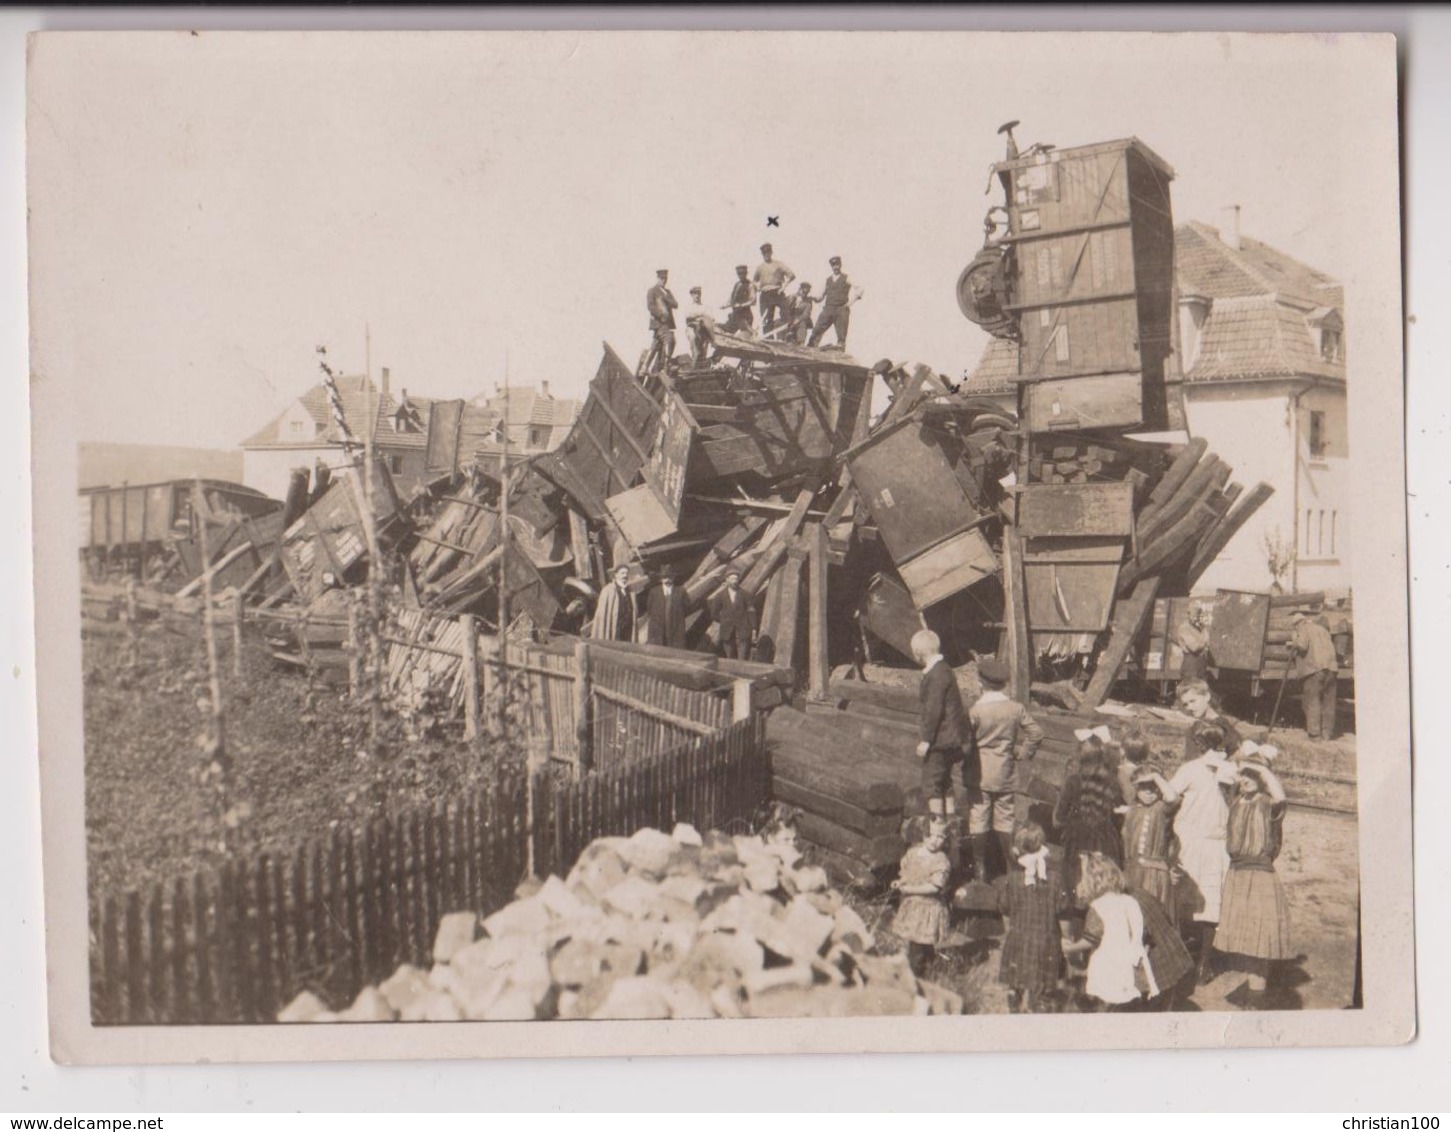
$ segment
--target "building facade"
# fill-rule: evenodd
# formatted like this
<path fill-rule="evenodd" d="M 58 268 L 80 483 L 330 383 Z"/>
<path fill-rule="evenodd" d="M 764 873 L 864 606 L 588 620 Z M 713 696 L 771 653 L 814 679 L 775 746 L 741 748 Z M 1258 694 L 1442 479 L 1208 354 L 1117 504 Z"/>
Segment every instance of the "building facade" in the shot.
<path fill-rule="evenodd" d="M 340 432 L 332 416 L 325 385 L 318 383 L 240 445 L 243 455 L 243 483 L 278 499 L 285 497 L 293 468 L 313 469 L 318 461 L 334 469 L 349 462 Z M 363 440 L 365 422 L 372 421 L 372 443 L 392 474 L 399 493 L 405 500 L 425 483 L 426 432 L 430 401 L 409 397 L 405 389 L 396 397 L 390 392 L 388 372 L 385 368 L 380 386 L 364 376 L 350 375 L 336 378 L 345 419 L 356 439 Z"/>

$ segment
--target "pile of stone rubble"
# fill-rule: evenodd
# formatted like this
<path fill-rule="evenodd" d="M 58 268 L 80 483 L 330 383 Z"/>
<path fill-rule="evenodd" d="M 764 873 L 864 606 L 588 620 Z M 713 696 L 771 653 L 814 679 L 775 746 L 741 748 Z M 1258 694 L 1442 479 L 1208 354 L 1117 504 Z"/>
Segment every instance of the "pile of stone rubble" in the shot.
<path fill-rule="evenodd" d="M 555 876 L 522 889 L 519 898 L 481 921 L 473 912 L 450 913 L 440 924 L 430 971 L 404 964 L 382 984 L 365 988 L 347 1009 L 332 1013 L 312 992 L 302 992 L 278 1017 L 283 1022 L 318 1022 L 844 1016 L 961 1013 L 961 997 L 911 974 L 904 955 L 878 955 L 873 934 L 818 867 L 804 863 L 794 845 L 753 836 L 729 836 L 678 825 L 670 835 L 647 827 L 628 838 L 604 838 L 591 843 L 564 881 Z"/>

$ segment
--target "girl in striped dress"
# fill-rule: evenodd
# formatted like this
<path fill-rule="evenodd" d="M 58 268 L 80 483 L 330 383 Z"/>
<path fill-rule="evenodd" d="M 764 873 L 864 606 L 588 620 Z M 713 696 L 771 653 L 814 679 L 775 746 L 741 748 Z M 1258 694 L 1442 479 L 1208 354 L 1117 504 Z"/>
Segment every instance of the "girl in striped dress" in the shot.
<path fill-rule="evenodd" d="M 1288 902 L 1274 863 L 1280 852 L 1286 802 L 1283 788 L 1270 769 L 1263 748 L 1240 763 L 1235 798 L 1229 809 L 1226 843 L 1230 862 L 1221 897 L 1221 915 L 1214 943 L 1219 951 L 1248 960 L 1250 993 L 1257 996 L 1265 992 L 1270 962 L 1294 957 L 1290 939 Z"/>

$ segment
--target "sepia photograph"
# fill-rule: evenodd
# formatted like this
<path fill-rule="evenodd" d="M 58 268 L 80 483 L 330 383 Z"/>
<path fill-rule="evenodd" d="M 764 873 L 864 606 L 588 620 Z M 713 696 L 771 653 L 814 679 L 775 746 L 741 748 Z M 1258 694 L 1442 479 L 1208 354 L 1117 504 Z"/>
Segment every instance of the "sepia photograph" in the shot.
<path fill-rule="evenodd" d="M 36 598 L 52 1047 L 60 1061 L 221 1059 L 1396 1043 L 1415 1033 L 1395 40 L 1388 36 L 811 33 L 204 33 L 44 33 L 30 39 L 28 149 Z"/>

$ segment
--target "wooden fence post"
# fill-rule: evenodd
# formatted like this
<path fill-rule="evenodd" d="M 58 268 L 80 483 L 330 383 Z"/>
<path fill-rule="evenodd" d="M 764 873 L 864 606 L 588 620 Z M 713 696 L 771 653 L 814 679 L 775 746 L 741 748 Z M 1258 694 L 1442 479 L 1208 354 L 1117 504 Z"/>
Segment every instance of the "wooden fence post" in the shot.
<path fill-rule="evenodd" d="M 462 660 L 463 666 L 465 721 L 464 739 L 472 741 L 477 737 L 479 718 L 479 669 L 478 642 L 474 615 L 462 614 L 458 620 L 463 632 Z"/>
<path fill-rule="evenodd" d="M 233 675 L 239 679 L 242 675 L 242 628 L 244 605 L 244 598 L 239 590 L 234 595 L 233 655 Z"/>
<path fill-rule="evenodd" d="M 590 770 L 593 765 L 591 703 L 590 653 L 588 643 L 582 639 L 575 646 L 576 676 L 574 691 L 574 701 L 578 763 L 581 772 Z"/>
<path fill-rule="evenodd" d="M 731 717 L 732 723 L 751 718 L 752 712 L 753 686 L 751 680 L 742 678 L 734 681 L 732 691 L 732 712 Z"/>
<path fill-rule="evenodd" d="M 361 684 L 359 625 L 356 592 L 349 589 L 347 607 L 347 640 L 349 697 L 357 698 Z"/>
<path fill-rule="evenodd" d="M 830 675 L 827 642 L 828 604 L 827 591 L 827 535 L 825 526 L 820 523 L 813 523 L 808 534 L 809 560 L 809 660 L 810 690 L 813 698 L 826 699 Z"/>

